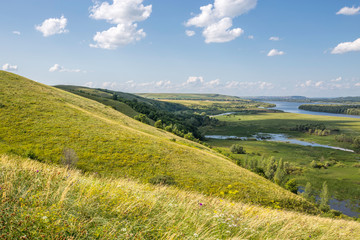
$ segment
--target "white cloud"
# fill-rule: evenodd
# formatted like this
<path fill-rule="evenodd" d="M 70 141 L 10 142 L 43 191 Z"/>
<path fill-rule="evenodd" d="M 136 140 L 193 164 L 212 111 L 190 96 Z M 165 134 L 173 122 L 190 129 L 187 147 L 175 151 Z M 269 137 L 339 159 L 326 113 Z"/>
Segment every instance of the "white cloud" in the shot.
<path fill-rule="evenodd" d="M 102 88 L 109 89 L 115 89 L 117 87 L 117 83 L 115 82 L 105 82 L 102 84 Z"/>
<path fill-rule="evenodd" d="M 255 90 L 253 89 L 266 90 L 273 89 L 274 87 L 273 83 L 261 81 L 255 82 L 245 82 L 235 81 L 231 81 L 226 83 L 224 88 L 226 89 L 230 89 L 247 90 Z"/>
<path fill-rule="evenodd" d="M 344 42 L 339 44 L 333 49 L 331 53 L 334 54 L 341 54 L 354 51 L 360 51 L 360 38 L 359 38 L 353 42 Z"/>
<path fill-rule="evenodd" d="M 119 24 L 115 27 L 112 27 L 105 31 L 101 32 L 97 32 L 93 39 L 97 44 L 90 44 L 90 47 L 107 49 L 112 50 L 117 48 L 120 46 L 126 45 L 136 41 L 139 41 L 147 35 L 143 30 L 144 29 L 137 30 L 137 24 Z"/>
<path fill-rule="evenodd" d="M 62 66 L 61 66 L 58 64 L 54 64 L 53 66 L 49 68 L 49 72 L 73 72 L 77 73 L 81 72 L 85 73 L 87 71 L 83 71 L 79 69 L 67 69 Z"/>
<path fill-rule="evenodd" d="M 204 82 L 204 81 L 203 77 L 199 76 L 199 77 L 194 76 L 190 76 L 187 80 L 183 85 L 184 86 L 193 86 L 193 87 L 197 86 L 201 86 Z"/>
<path fill-rule="evenodd" d="M 205 28 L 203 32 L 203 36 L 205 37 L 205 42 L 208 43 L 219 43 L 228 42 L 233 40 L 243 34 L 245 32 L 240 28 L 229 29 L 232 27 L 232 19 L 230 18 L 223 18 L 218 22 L 211 25 Z"/>
<path fill-rule="evenodd" d="M 354 5 L 353 7 L 349 8 L 351 7 L 344 7 L 337 12 L 336 14 L 339 15 L 355 15 L 360 13 L 360 7 L 355 8 Z"/>
<path fill-rule="evenodd" d="M 195 31 L 187 30 L 186 29 L 185 34 L 190 37 L 191 37 L 195 35 L 196 34 Z"/>
<path fill-rule="evenodd" d="M 360 81 L 359 83 L 357 83 L 353 86 L 360 87 Z"/>
<path fill-rule="evenodd" d="M 337 77 L 339 78 L 333 79 L 332 78 L 331 82 L 337 82 L 342 81 L 342 77 Z"/>
<path fill-rule="evenodd" d="M 214 4 L 210 4 L 200 7 L 201 13 L 190 19 L 186 22 L 186 26 L 194 26 L 203 28 L 203 34 L 206 43 L 213 43 L 211 42 L 219 43 L 231 41 L 243 34 L 243 30 L 240 28 L 230 29 L 232 26 L 232 19 L 245 13 L 256 7 L 257 0 L 215 0 Z"/>
<path fill-rule="evenodd" d="M 2 68 L 4 71 L 16 71 L 18 70 L 18 66 L 16 65 L 11 65 L 8 63 L 7 63 L 3 65 Z"/>
<path fill-rule="evenodd" d="M 155 82 L 155 86 L 161 88 L 166 88 L 170 87 L 172 83 L 170 82 L 172 81 L 157 81 L 159 82 Z"/>
<path fill-rule="evenodd" d="M 340 76 L 339 78 L 328 81 L 314 81 L 310 80 L 306 81 L 303 83 L 297 84 L 296 87 L 304 88 L 305 89 L 309 88 L 311 89 L 330 90 L 347 89 L 351 88 L 351 84 L 352 85 L 349 81 L 344 82 L 344 81 Z M 342 81 L 341 83 L 339 82 Z"/>
<path fill-rule="evenodd" d="M 248 39 L 252 39 L 250 40 L 254 39 L 254 36 L 252 35 L 250 35 L 249 34 Z"/>
<path fill-rule="evenodd" d="M 21 35 L 21 32 L 19 31 L 13 31 L 12 33 L 16 35 Z"/>
<path fill-rule="evenodd" d="M 60 17 L 62 18 L 51 18 L 47 19 L 40 25 L 35 26 L 35 28 L 37 31 L 42 32 L 44 37 L 46 37 L 57 34 L 67 33 L 68 31 L 69 30 L 65 29 L 67 24 L 67 19 L 63 16 Z"/>
<path fill-rule="evenodd" d="M 97 3 L 92 7 L 90 17 L 97 20 L 105 20 L 112 24 L 118 25 L 102 32 L 97 32 L 93 39 L 97 43 L 89 45 L 92 47 L 107 49 L 115 49 L 121 46 L 129 44 L 140 40 L 146 36 L 146 34 L 143 29 L 137 29 L 137 25 L 135 22 L 143 21 L 150 17 L 152 10 L 152 5 L 145 6 L 142 4 L 143 0 L 113 0 L 112 5 L 107 2 L 100 3 L 102 4 Z"/>
<path fill-rule="evenodd" d="M 273 36 L 268 39 L 271 41 L 278 41 L 281 39 L 279 37 Z"/>
<path fill-rule="evenodd" d="M 88 82 L 84 84 L 85 87 L 94 88 L 96 85 L 92 82 Z"/>
<path fill-rule="evenodd" d="M 278 49 L 274 49 L 270 50 L 268 54 L 266 55 L 270 57 L 276 56 L 280 56 L 285 54 L 285 52 L 277 50 Z"/>

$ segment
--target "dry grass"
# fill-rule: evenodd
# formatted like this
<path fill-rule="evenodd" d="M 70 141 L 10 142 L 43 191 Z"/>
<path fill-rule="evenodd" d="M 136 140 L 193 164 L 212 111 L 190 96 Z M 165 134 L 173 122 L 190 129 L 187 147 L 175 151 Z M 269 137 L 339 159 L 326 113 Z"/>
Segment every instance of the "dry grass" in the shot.
<path fill-rule="evenodd" d="M 5 239 L 139 239 L 322 239 L 327 240 L 336 239 L 360 239 L 360 226 L 359 222 L 330 219 L 263 207 L 233 202 L 219 198 L 215 198 L 167 187 L 157 187 L 147 184 L 142 184 L 126 179 L 109 179 L 99 178 L 96 174 L 88 175 L 83 175 L 77 171 L 48 165 L 34 161 L 2 155 L 0 159 L 0 211 L 0 238 Z"/>

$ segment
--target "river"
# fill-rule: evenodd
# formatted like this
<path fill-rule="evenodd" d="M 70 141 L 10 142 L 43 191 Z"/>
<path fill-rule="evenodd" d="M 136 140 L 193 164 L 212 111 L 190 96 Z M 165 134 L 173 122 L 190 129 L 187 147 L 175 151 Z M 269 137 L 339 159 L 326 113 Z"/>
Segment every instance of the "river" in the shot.
<path fill-rule="evenodd" d="M 315 115 L 330 116 L 339 117 L 356 118 L 360 119 L 360 116 L 356 115 L 339 114 L 322 112 L 317 112 L 309 111 L 298 109 L 299 106 L 305 104 L 328 104 L 326 103 L 305 103 L 293 102 L 273 101 L 265 101 L 265 102 L 274 104 L 277 106 L 273 108 L 269 108 L 272 109 L 281 110 L 285 112 L 295 113 L 302 114 Z"/>

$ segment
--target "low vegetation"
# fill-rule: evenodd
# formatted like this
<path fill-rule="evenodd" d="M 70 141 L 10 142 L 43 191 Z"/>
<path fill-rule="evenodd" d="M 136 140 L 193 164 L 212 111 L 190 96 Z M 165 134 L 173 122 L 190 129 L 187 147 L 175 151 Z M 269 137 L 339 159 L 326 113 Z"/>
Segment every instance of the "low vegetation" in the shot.
<path fill-rule="evenodd" d="M 331 219 L 274 209 L 234 202 L 219 198 L 210 197 L 170 187 L 141 184 L 128 179 L 113 179 L 100 177 L 95 173 L 83 175 L 78 171 L 67 168 L 62 168 L 12 156 L 0 155 L 0 207 L 1 211 L 0 220 L 0 238 L 5 239 L 139 239 L 305 239 L 350 240 L 357 239 L 360 234 L 360 223 L 353 221 Z"/>

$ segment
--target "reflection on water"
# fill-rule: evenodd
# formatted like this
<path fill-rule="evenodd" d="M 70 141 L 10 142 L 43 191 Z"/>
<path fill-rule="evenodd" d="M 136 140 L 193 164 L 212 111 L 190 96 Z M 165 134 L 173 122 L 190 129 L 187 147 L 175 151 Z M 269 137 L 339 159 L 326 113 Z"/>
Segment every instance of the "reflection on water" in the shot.
<path fill-rule="evenodd" d="M 299 145 L 305 146 L 320 147 L 333 149 L 350 152 L 354 152 L 353 150 L 337 147 L 335 147 L 327 145 L 318 144 L 313 142 L 309 142 L 301 141 L 296 139 L 292 139 L 288 138 L 288 136 L 284 134 L 264 133 L 258 133 L 249 138 L 247 137 L 230 136 L 218 135 L 206 135 L 205 138 L 213 139 L 228 140 L 234 139 L 235 140 L 248 140 L 267 141 L 271 141 L 282 142 Z"/>

